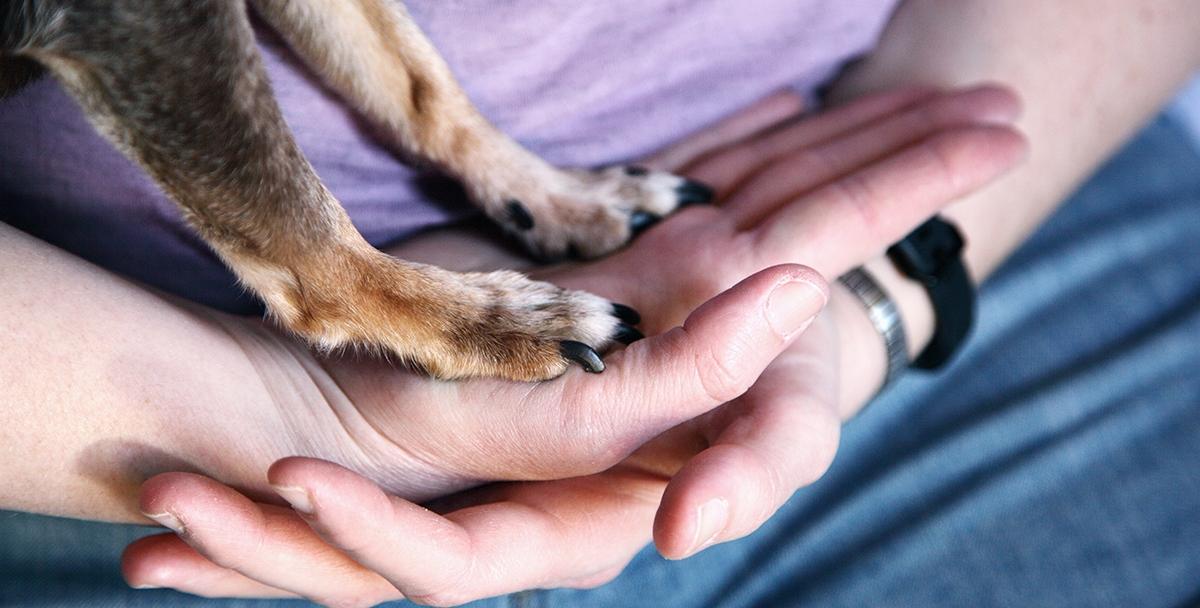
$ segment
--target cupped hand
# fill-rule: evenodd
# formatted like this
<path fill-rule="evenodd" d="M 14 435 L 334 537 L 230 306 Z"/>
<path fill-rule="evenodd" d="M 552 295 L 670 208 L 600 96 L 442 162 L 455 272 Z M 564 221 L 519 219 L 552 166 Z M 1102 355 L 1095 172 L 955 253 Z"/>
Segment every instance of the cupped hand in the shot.
<path fill-rule="evenodd" d="M 490 448 L 497 460 L 477 457 L 452 473 L 482 479 L 586 474 L 570 480 L 505 484 L 466 493 L 440 505 L 443 516 L 392 496 L 356 473 L 319 460 L 289 459 L 276 464 L 269 477 L 310 524 L 284 509 L 258 504 L 207 478 L 176 473 L 154 478 L 144 489 L 143 508 L 181 525 L 187 547 L 174 536 L 154 537 L 131 546 L 124 565 L 130 582 L 161 584 L 212 595 L 302 595 L 329 602 L 372 603 L 400 595 L 445 604 L 529 587 L 596 584 L 614 575 L 646 540 L 653 520 L 660 550 L 674 558 L 751 531 L 797 488 L 823 472 L 837 444 L 836 369 L 829 354 L 836 342 L 836 322 L 825 316 L 780 358 L 775 356 L 787 343 L 761 313 L 784 274 L 802 272 L 785 266 L 755 276 L 696 312 L 691 325 L 650 338 L 608 358 L 610 371 L 596 378 L 574 373 L 560 382 L 523 388 L 537 400 L 611 404 L 599 418 L 523 409 L 492 417 L 415 401 L 402 383 L 403 407 L 388 404 L 384 390 L 377 408 L 363 408 L 362 418 L 392 442 L 436 467 L 462 458 L 462 449 Z M 550 273 L 549 277 L 654 311 L 645 324 L 653 333 L 676 325 L 690 309 L 758 269 L 801 259 L 832 276 L 868 258 L 946 203 L 983 184 L 1013 164 L 1022 151 L 1021 138 L 1001 126 L 1017 112 L 1013 98 L 1003 91 L 987 88 L 955 95 L 911 91 L 879 96 L 726 148 L 697 162 L 690 171 L 728 195 L 721 207 L 688 210 L 652 229 L 626 251 L 597 263 Z M 332 374 L 344 391 L 380 378 L 349 366 Z M 522 442 L 531 428 L 559 430 L 563 437 L 542 437 L 555 452 Z M 654 357 L 690 340 L 699 347 L 681 356 Z M 699 392 L 653 388 L 692 380 Z M 666 433 L 611 469 L 629 451 L 670 428 Z M 416 434 L 444 423 L 447 431 L 424 439 Z M 757 372 L 772 359 L 777 360 L 754 384 Z M 676 398 L 678 409 L 660 406 Z"/>

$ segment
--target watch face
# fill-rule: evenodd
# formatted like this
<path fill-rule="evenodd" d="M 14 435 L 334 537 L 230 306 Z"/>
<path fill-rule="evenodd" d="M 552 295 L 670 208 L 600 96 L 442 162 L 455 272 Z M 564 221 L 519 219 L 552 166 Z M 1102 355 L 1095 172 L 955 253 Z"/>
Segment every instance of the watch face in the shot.
<path fill-rule="evenodd" d="M 948 261 L 958 258 L 965 243 L 956 227 L 937 218 L 933 218 L 921 226 L 913 234 L 919 247 L 924 251 L 927 256 L 935 260 L 939 268 Z"/>
<path fill-rule="evenodd" d="M 919 244 L 912 241 L 909 236 L 888 249 L 888 255 L 904 275 L 925 282 L 936 274 L 937 266 L 930 256 L 925 255 Z"/>
<path fill-rule="evenodd" d="M 927 283 L 936 281 L 948 263 L 956 263 L 964 245 L 961 235 L 953 225 L 935 217 L 926 222 L 902 240 L 888 249 L 888 255 L 904 274 L 910 277 Z"/>
<path fill-rule="evenodd" d="M 913 363 L 914 368 L 936 369 L 951 358 L 969 332 L 974 318 L 975 292 L 960 255 L 964 245 L 963 237 L 953 225 L 936 217 L 928 221 L 904 239 L 887 250 L 888 256 L 903 274 L 923 283 L 933 304 L 936 315 L 935 331 L 929 344 Z"/>

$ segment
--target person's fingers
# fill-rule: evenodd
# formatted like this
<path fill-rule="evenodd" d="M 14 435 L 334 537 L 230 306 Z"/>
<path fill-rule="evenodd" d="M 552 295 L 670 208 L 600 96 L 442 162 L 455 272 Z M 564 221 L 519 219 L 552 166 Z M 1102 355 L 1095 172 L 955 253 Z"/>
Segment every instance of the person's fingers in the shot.
<path fill-rule="evenodd" d="M 841 423 L 835 408 L 837 374 L 832 360 L 818 352 L 788 352 L 775 363 L 748 394 L 729 408 L 730 420 L 715 422 L 721 429 L 711 446 L 693 458 L 671 479 L 654 522 L 654 541 L 663 556 L 675 559 L 687 557 L 711 545 L 747 536 L 772 516 L 798 489 L 818 479 L 831 464 L 838 444 Z"/>
<path fill-rule="evenodd" d="M 311 527 L 333 546 L 340 547 L 357 562 L 388 577 L 397 588 L 415 601 L 434 597 L 453 588 L 467 586 L 469 582 L 462 577 L 462 572 L 468 565 L 473 548 L 471 539 L 461 527 L 438 514 L 410 502 L 389 496 L 374 483 L 342 467 L 320 460 L 295 457 L 276 462 L 268 472 L 268 479 L 279 495 L 307 517 Z"/>
<path fill-rule="evenodd" d="M 631 473 L 607 472 L 603 477 L 513 485 L 510 496 L 490 492 L 497 502 L 466 507 L 443 516 L 401 499 L 388 496 L 371 482 L 338 465 L 313 459 L 291 458 L 277 462 L 268 473 L 272 486 L 297 509 L 306 512 L 309 523 L 322 537 L 364 566 L 383 575 L 408 598 L 421 603 L 451 605 L 529 588 L 598 582 L 614 575 L 643 544 L 662 488 L 661 479 Z"/>
<path fill-rule="evenodd" d="M 268 587 L 287 591 L 323 603 L 346 602 L 348 597 L 365 606 L 398 597 L 398 591 L 383 578 L 363 567 L 325 543 L 291 510 L 256 503 L 230 488 L 203 476 L 186 473 L 166 473 L 154 477 L 143 484 L 140 507 L 147 516 L 175 532 L 200 554 L 218 566 L 235 571 Z M 175 570 L 181 587 L 192 587 L 185 575 L 195 575 L 196 570 Z M 234 578 L 225 580 L 236 586 L 243 584 Z M 255 592 L 249 585 L 244 590 Z"/>
<path fill-rule="evenodd" d="M 560 458 L 546 466 L 577 467 L 572 469 L 548 471 L 555 479 L 567 473 L 582 474 L 607 468 L 659 433 L 739 396 L 749 388 L 769 364 L 824 306 L 829 289 L 822 277 L 804 266 L 782 265 L 760 271 L 703 304 L 691 314 L 682 326 L 637 342 L 606 358 L 607 371 L 597 376 L 570 372 L 556 389 L 564 395 L 555 400 L 556 406 L 521 412 L 525 425 L 558 430 L 548 441 L 557 441 Z"/>
<path fill-rule="evenodd" d="M 823 278 L 805 267 L 791 265 L 768 269 L 735 285 L 731 284 L 758 268 L 724 272 L 720 280 L 731 287 L 694 311 L 680 327 L 657 333 L 605 356 L 606 372 L 592 375 L 575 368 L 553 382 L 522 384 L 494 381 L 442 383 L 414 397 L 427 403 L 397 408 L 395 398 L 413 400 L 414 396 L 396 390 L 391 398 L 370 402 L 369 414 L 376 417 L 373 428 L 415 428 L 432 423 L 445 430 L 437 442 L 424 436 L 388 438 L 388 442 L 400 441 L 404 454 L 422 464 L 423 475 L 398 480 L 412 498 L 427 487 L 445 491 L 447 482 L 464 488 L 470 480 L 525 480 L 556 479 L 591 474 L 607 469 L 654 436 L 745 391 L 792 336 L 788 327 L 773 328 L 767 320 L 768 304 L 778 323 L 804 324 L 819 312 L 827 297 L 828 288 Z M 355 372 L 343 372 L 338 385 L 354 390 Z M 487 407 L 438 407 L 455 400 L 467 404 L 487 403 Z"/>
<path fill-rule="evenodd" d="M 713 416 L 737 411 L 737 423 L 712 422 L 714 428 L 724 428 L 710 447 L 689 461 L 671 480 L 655 524 L 655 539 L 664 556 L 681 558 L 711 544 L 744 536 L 758 527 L 800 486 L 812 481 L 827 468 L 836 449 L 839 425 L 834 390 L 836 375 L 825 357 L 791 352 L 779 358 L 751 391 Z M 929 213 L 918 207 L 951 200 L 995 176 L 1021 153 L 1024 142 L 1013 132 L 991 126 L 946 130 L 854 174 L 848 181 L 858 187 L 848 201 L 846 187 L 826 187 L 774 214 L 765 225 L 768 229 L 755 235 L 759 254 L 796 257 L 805 251 L 825 253 L 825 272 L 839 272 L 838 261 L 865 257 L 874 243 L 890 242 L 889 229 L 897 238 L 906 227 L 886 224 L 872 232 L 861 225 L 866 205 L 874 216 L 881 216 L 889 194 L 900 211 L 897 221 L 918 222 Z M 810 238 L 799 229 L 822 219 L 828 223 L 812 230 L 819 236 Z M 848 202 L 860 205 L 848 215 L 844 207 Z M 796 229 L 785 240 L 781 226 Z"/>
<path fill-rule="evenodd" d="M 169 588 L 196 595 L 215 598 L 226 597 L 287 598 L 300 597 L 295 594 L 253 580 L 236 571 L 216 565 L 187 544 L 174 533 L 144 537 L 130 544 L 123 553 L 121 560 L 122 575 L 130 586 L 138 589 Z"/>
<path fill-rule="evenodd" d="M 212 597 L 305 597 L 327 605 L 367 606 L 402 597 L 433 605 L 456 605 L 471 600 L 529 588 L 553 586 L 590 587 L 612 580 L 645 543 L 665 482 L 660 476 L 629 470 L 613 470 L 594 476 L 561 481 L 484 487 L 459 499 L 459 508 L 445 516 L 387 494 L 365 478 L 333 463 L 296 457 L 278 461 L 267 474 L 274 488 L 295 510 L 253 503 L 236 491 L 201 475 L 165 473 L 145 483 L 141 508 L 178 535 L 161 535 L 138 540 L 124 552 L 122 569 L 127 581 L 135 587 L 169 588 Z"/>
<path fill-rule="evenodd" d="M 751 139 L 708 154 L 688 166 L 686 175 L 712 186 L 718 194 L 718 199 L 722 198 L 763 165 L 786 153 L 827 140 L 899 111 L 934 95 L 932 89 L 906 88 L 863 97 L 850 103 L 800 120 L 769 134 Z"/>
<path fill-rule="evenodd" d="M 802 258 L 827 276 L 837 276 L 854 265 L 879 253 L 883 245 L 894 242 L 941 208 L 979 188 L 1005 173 L 1025 156 L 1026 140 L 1011 128 L 992 126 L 957 127 L 937 133 L 890 156 L 827 184 L 777 210 L 752 231 L 752 250 L 762 266 Z"/>
<path fill-rule="evenodd" d="M 986 85 L 958 92 L 934 96 L 891 115 L 858 127 L 837 137 L 815 145 L 794 147 L 747 179 L 723 205 L 739 227 L 749 227 L 782 203 L 877 159 L 883 158 L 936 132 L 953 127 L 977 124 L 1010 124 L 1020 113 L 1019 99 L 1008 88 Z"/>
<path fill-rule="evenodd" d="M 781 121 L 800 114 L 804 108 L 804 99 L 794 91 L 781 91 L 764 98 L 731 116 L 692 135 L 680 142 L 645 159 L 640 163 L 652 168 L 668 171 L 678 171 L 697 158 L 721 147 L 733 143 Z"/>

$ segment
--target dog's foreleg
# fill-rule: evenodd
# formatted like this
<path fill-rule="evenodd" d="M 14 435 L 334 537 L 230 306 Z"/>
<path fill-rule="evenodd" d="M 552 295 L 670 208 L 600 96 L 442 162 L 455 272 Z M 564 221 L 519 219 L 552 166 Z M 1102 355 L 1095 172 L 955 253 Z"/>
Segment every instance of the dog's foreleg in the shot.
<path fill-rule="evenodd" d="M 497 130 L 477 111 L 455 80 L 447 65 L 397 0 L 253 0 L 261 13 L 326 82 L 385 132 L 396 148 L 433 164 L 461 180 L 473 199 L 487 214 L 525 242 L 530 249 L 546 257 L 558 257 L 572 250 L 587 257 L 604 254 L 622 245 L 643 226 L 685 204 L 708 201 L 712 192 L 702 185 L 664 173 L 633 167 L 615 167 L 600 171 L 557 170 Z"/>
<path fill-rule="evenodd" d="M 62 2 L 19 54 L 49 68 L 76 97 L 94 125 L 152 176 L 245 284 L 259 294 L 282 324 L 328 348 L 355 344 L 379 346 L 442 377 L 493 375 L 529 381 L 551 377 L 565 371 L 569 357 L 597 366 L 595 355 L 575 342 L 602 349 L 621 329 L 610 302 L 589 294 L 563 290 L 510 273 L 459 274 L 386 257 L 365 242 L 299 150 L 283 120 L 262 67 L 242 0 L 112 0 L 99 3 Z"/>

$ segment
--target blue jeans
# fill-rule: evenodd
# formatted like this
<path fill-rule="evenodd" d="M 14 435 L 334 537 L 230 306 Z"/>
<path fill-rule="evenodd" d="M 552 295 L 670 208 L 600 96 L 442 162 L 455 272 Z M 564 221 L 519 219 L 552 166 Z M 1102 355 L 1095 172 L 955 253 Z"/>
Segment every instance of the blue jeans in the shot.
<path fill-rule="evenodd" d="M 1200 603 L 1200 154 L 1177 123 L 1161 117 L 1073 197 L 985 286 L 981 293 L 980 322 L 964 354 L 939 375 L 910 374 L 846 426 L 838 459 L 824 478 L 800 492 L 752 537 L 714 548 L 684 562 L 667 562 L 647 548 L 615 582 L 596 590 L 533 592 L 478 602 L 479 606 L 1002 606 L 1179 606 Z M 168 591 L 132 591 L 123 586 L 117 567 L 120 549 L 149 528 L 89 523 L 0 512 L 0 605 L 185 606 L 207 601 Z M 266 606 L 266 602 L 230 601 L 213 604 Z"/>

